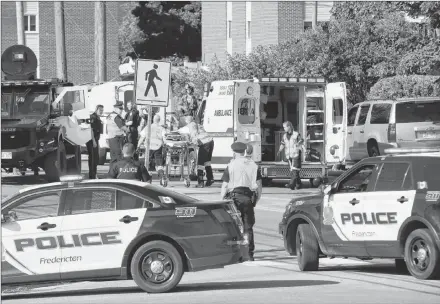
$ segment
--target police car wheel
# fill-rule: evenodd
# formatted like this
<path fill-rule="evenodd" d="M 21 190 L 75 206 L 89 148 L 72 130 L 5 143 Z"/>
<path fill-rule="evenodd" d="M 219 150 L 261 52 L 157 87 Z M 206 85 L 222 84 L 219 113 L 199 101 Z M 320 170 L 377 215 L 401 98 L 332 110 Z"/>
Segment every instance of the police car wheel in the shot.
<path fill-rule="evenodd" d="M 418 229 L 412 232 L 411 232 L 406 241 L 405 246 L 405 258 L 406 264 L 411 275 L 419 279 L 433 279 L 440 275 L 440 253 L 428 229 Z"/>
<path fill-rule="evenodd" d="M 178 285 L 184 273 L 182 257 L 172 244 L 162 241 L 151 241 L 141 246 L 135 253 L 132 259 L 131 266 L 131 273 L 135 282 L 140 288 L 149 293 L 161 293 L 170 291 Z"/>
<path fill-rule="evenodd" d="M 319 246 L 318 241 L 310 225 L 308 224 L 299 224 L 296 235 L 296 251 L 299 269 L 302 271 L 314 271 L 318 270 L 319 266 Z"/>

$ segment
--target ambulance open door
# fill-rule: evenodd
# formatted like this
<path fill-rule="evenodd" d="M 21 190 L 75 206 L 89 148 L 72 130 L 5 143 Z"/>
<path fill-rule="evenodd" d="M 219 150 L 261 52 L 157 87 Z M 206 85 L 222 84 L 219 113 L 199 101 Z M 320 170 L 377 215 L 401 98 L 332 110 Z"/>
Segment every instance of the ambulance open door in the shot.
<path fill-rule="evenodd" d="M 338 83 L 330 83 L 326 85 L 325 110 L 325 115 L 326 119 L 325 126 L 325 132 L 326 136 L 325 141 L 325 158 L 327 163 L 330 164 L 344 163 L 345 159 L 347 128 L 347 109 L 346 86 L 344 82 L 340 82 Z"/>
<path fill-rule="evenodd" d="M 260 87 L 258 83 L 238 82 L 235 83 L 234 98 L 234 122 L 236 126 L 236 132 L 237 140 L 246 144 L 251 144 L 253 148 L 253 159 L 256 163 L 261 161 L 261 136 L 260 113 Z"/>

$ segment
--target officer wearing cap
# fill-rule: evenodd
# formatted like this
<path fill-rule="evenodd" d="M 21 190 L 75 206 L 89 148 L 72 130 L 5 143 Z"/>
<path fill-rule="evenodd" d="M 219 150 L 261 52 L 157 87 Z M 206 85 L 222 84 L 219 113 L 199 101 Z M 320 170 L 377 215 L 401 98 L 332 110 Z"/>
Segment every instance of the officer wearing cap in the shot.
<path fill-rule="evenodd" d="M 228 197 L 232 198 L 240 211 L 244 226 L 245 237 L 247 237 L 249 241 L 249 257 L 252 262 L 254 259 L 254 251 L 255 247 L 254 243 L 253 226 L 255 223 L 255 214 L 254 209 L 256 202 L 260 199 L 262 190 L 261 175 L 255 162 L 244 154 L 248 150 L 246 144 L 240 142 L 236 142 L 231 145 L 231 147 L 234 153 L 234 159 L 230 162 L 223 175 L 222 180 L 221 199 Z"/>
<path fill-rule="evenodd" d="M 117 102 L 114 106 L 113 112 L 108 115 L 107 120 L 107 135 L 110 152 L 111 160 L 110 165 L 122 159 L 122 149 L 124 144 L 125 138 L 125 133 L 129 131 L 128 127 L 125 125 L 125 121 L 121 116 L 123 108 L 123 102 Z"/>
<path fill-rule="evenodd" d="M 126 143 L 123 148 L 123 159 L 115 163 L 111 168 L 108 174 L 110 178 L 119 179 L 126 179 L 142 181 L 151 183 L 152 177 L 148 172 L 143 163 L 139 161 L 134 159 L 135 148 L 132 143 Z"/>

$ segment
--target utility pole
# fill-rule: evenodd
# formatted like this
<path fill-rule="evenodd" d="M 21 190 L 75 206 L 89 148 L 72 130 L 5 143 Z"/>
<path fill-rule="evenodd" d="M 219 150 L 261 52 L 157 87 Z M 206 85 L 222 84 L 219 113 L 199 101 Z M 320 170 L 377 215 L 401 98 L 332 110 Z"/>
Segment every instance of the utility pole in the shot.
<path fill-rule="evenodd" d="M 317 24 L 318 8 L 318 3 L 319 2 L 315 1 L 313 6 L 312 15 L 312 29 L 315 30 L 317 29 Z"/>
<path fill-rule="evenodd" d="M 55 26 L 56 50 L 57 79 L 58 78 L 64 81 L 67 81 L 67 70 L 66 57 L 65 38 L 64 15 L 64 3 L 61 1 L 54 2 Z"/>
<path fill-rule="evenodd" d="M 106 34 L 105 32 L 106 28 L 105 5 L 105 2 L 101 1 L 97 1 L 95 4 L 95 82 L 102 82 L 106 81 L 106 46 L 105 48 Z"/>
<path fill-rule="evenodd" d="M 17 43 L 21 45 L 25 45 L 24 32 L 24 13 L 23 2 L 21 1 L 16 1 L 16 12 L 17 32 Z"/>

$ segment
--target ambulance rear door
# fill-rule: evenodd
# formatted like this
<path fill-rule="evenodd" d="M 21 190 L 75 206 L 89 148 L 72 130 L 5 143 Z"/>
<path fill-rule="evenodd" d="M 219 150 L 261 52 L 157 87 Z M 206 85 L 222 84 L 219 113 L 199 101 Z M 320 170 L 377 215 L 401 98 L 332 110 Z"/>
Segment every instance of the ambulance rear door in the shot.
<path fill-rule="evenodd" d="M 237 141 L 252 145 L 253 149 L 253 159 L 256 163 L 261 161 L 261 137 L 260 112 L 260 86 L 258 83 L 250 82 L 235 82 L 234 105 L 234 119 L 236 126 Z"/>
<path fill-rule="evenodd" d="M 337 83 L 330 83 L 326 85 L 325 110 L 325 132 L 326 136 L 325 141 L 325 158 L 328 164 L 344 163 L 345 159 L 347 128 L 347 109 L 346 86 L 345 82 L 339 82 Z"/>
<path fill-rule="evenodd" d="M 203 125 L 205 129 L 214 140 L 214 149 L 211 163 L 214 169 L 225 169 L 232 157 L 231 145 L 234 141 L 233 98 L 234 98 L 234 81 L 215 81 L 211 83 L 210 92 L 208 96 L 205 100 L 204 108 Z"/>

